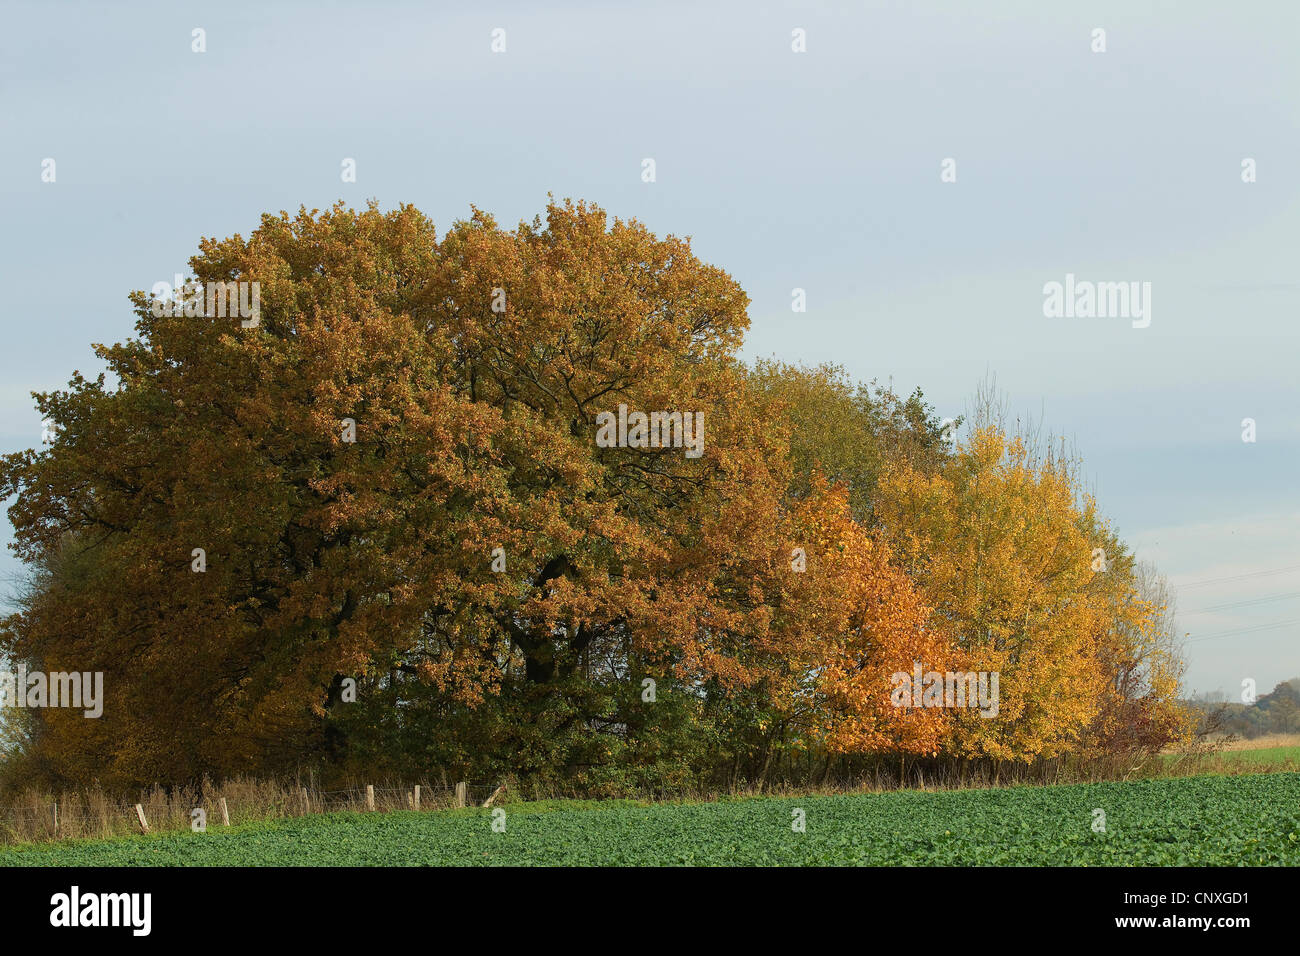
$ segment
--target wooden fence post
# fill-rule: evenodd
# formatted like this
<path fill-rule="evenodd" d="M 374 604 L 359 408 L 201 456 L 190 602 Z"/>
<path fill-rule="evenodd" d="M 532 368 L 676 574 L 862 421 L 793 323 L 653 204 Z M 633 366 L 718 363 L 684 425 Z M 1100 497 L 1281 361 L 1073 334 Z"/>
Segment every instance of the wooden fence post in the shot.
<path fill-rule="evenodd" d="M 366 792 L 366 805 L 368 811 L 375 811 L 375 806 L 374 789 L 373 785 L 367 785 Z"/>
<path fill-rule="evenodd" d="M 59 831 L 59 822 L 58 805 L 56 800 L 53 804 L 52 810 L 54 832 L 57 837 Z"/>
<path fill-rule="evenodd" d="M 220 808 L 223 826 L 224 825 L 229 827 L 230 823 L 226 798 L 224 796 L 220 798 Z"/>
<path fill-rule="evenodd" d="M 148 833 L 149 829 L 145 814 L 141 803 L 136 803 L 135 808 L 140 826 L 143 833 Z"/>
<path fill-rule="evenodd" d="M 306 788 L 301 788 L 300 793 L 303 812 L 305 814 L 310 813 L 310 802 L 308 792 Z"/>
<path fill-rule="evenodd" d="M 413 808 L 416 812 L 420 810 L 420 805 L 421 789 L 420 785 L 415 785 L 414 787 L 412 796 Z"/>
<path fill-rule="evenodd" d="M 467 804 L 468 783 L 464 782 L 458 782 L 455 787 L 456 805 L 459 808 L 464 808 Z"/>
<path fill-rule="evenodd" d="M 491 805 L 498 795 L 506 790 L 506 785 L 502 784 L 494 791 L 482 805 L 483 808 L 487 808 Z"/>

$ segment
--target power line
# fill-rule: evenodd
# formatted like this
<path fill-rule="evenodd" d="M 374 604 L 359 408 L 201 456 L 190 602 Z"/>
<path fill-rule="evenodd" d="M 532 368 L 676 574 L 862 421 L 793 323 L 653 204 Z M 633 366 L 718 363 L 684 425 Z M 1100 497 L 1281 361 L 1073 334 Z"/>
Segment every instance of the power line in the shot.
<path fill-rule="evenodd" d="M 1285 573 L 1291 571 L 1300 570 L 1300 564 L 1292 566 L 1209 579 L 1174 586 L 1173 590 L 1183 590 L 1205 586 L 1218 583 L 1242 580 L 1257 577 L 1270 576 Z"/>
<path fill-rule="evenodd" d="M 1193 643 L 1226 637 L 1270 630 L 1291 625 L 1300 624 L 1300 618 L 1291 620 L 1275 622 L 1268 624 L 1217 633 L 1189 640 L 1187 643 Z"/>
<path fill-rule="evenodd" d="M 1300 590 L 1281 594 L 1205 607 L 1181 613 L 1190 615 L 1268 603 L 1300 597 Z"/>

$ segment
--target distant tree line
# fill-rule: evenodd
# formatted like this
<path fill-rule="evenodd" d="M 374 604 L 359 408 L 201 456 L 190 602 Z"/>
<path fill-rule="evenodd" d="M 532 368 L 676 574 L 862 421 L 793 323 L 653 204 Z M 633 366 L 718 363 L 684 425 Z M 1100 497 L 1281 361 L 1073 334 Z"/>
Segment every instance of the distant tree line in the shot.
<path fill-rule="evenodd" d="M 1192 697 L 1187 703 L 1196 712 L 1200 729 L 1213 729 L 1216 733 L 1250 739 L 1271 734 L 1300 734 L 1300 677 L 1278 683 L 1270 693 L 1259 696 L 1255 702 L 1250 704 L 1225 701 L 1222 694 L 1209 694 Z"/>

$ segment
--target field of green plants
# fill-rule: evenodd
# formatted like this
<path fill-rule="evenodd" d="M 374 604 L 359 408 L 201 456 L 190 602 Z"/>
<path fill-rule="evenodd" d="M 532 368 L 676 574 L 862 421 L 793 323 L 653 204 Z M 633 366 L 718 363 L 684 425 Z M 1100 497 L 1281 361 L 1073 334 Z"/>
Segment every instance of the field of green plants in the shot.
<path fill-rule="evenodd" d="M 1300 762 L 1300 746 L 1227 751 L 1221 754 L 1225 762 L 1235 762 L 1241 764 L 1250 764 L 1261 765 Z"/>
<path fill-rule="evenodd" d="M 1295 770 L 1300 769 L 1300 745 L 1271 745 L 1255 747 L 1247 745 L 1218 751 L 1199 757 L 1189 757 L 1181 754 L 1169 753 L 1159 755 L 1159 759 L 1166 768 L 1182 768 L 1182 772 L 1227 772 L 1250 771 L 1256 768 L 1263 769 Z"/>
<path fill-rule="evenodd" d="M 204 865 L 617 865 L 1300 865 L 1300 773 L 1270 773 L 1044 787 L 767 798 L 695 804 L 575 803 L 518 803 L 501 808 L 422 812 L 339 813 L 121 840 L 21 846 L 0 851 L 0 865 Z"/>

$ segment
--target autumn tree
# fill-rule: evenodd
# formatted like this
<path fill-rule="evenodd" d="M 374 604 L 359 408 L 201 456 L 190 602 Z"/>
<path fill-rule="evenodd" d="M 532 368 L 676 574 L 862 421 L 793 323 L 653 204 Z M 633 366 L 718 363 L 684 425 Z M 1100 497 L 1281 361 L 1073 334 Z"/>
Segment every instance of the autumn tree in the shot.
<path fill-rule="evenodd" d="M 766 417 L 790 423 L 791 496 L 806 497 L 816 474 L 847 489 L 854 519 L 871 524 L 876 485 L 889 466 L 905 462 L 918 471 L 931 474 L 951 454 L 945 423 L 926 402 L 919 388 L 904 399 L 878 383 L 854 383 L 840 365 L 803 366 L 762 358 L 751 365 L 750 382 L 763 399 Z M 959 417 L 950 421 L 954 427 L 962 424 Z"/>
<path fill-rule="evenodd" d="M 936 475 L 924 475 L 905 463 L 893 468 L 881 484 L 877 515 L 884 533 L 935 612 L 932 621 L 965 653 L 969 669 L 1000 674 L 1000 705 L 995 719 L 971 710 L 955 714 L 946 751 L 957 756 L 1023 761 L 1114 746 L 1140 726 L 1143 747 L 1156 749 L 1183 732 L 1177 703 L 1177 651 L 1158 629 L 1160 608 L 1144 597 L 1134 578 L 1134 559 L 1098 514 L 1095 501 L 1081 488 L 1076 461 L 1059 445 L 1037 443 L 1032 427 L 1010 436 L 999 422 L 977 415 L 974 430 Z"/>
<path fill-rule="evenodd" d="M 850 384 L 841 369 L 739 362 L 748 298 L 728 274 L 697 259 L 689 242 L 566 200 L 510 230 L 480 210 L 442 235 L 413 207 L 268 214 L 250 236 L 203 240 L 191 264 L 196 283 L 258 283 L 260 310 L 253 320 L 133 295 L 136 336 L 95 350 L 108 372 L 35 397 L 38 410 L 56 425 L 51 445 L 3 457 L 0 474 L 19 553 L 33 573 L 16 612 L 0 623 L 0 652 L 35 669 L 104 672 L 103 718 L 54 709 L 32 711 L 10 732 L 18 770 L 32 780 L 130 785 L 319 767 L 331 773 L 504 775 L 598 792 L 685 789 L 700 780 L 763 783 L 792 763 L 943 754 L 1023 760 L 1139 739 L 1145 747 L 1176 732 L 1177 653 L 1124 551 L 1062 457 L 1043 457 L 999 428 L 978 428 L 957 451 L 924 396 Z M 891 676 L 920 662 L 929 668 L 1000 671 L 1000 716 L 895 705 Z M 1097 547 L 1112 555 L 1113 571 L 1101 576 L 1090 565 Z"/>
<path fill-rule="evenodd" d="M 68 548 L 85 573 L 53 575 L 3 628 L 3 648 L 17 659 L 106 673 L 105 717 L 95 722 L 42 713 L 38 748 L 56 775 L 123 783 L 290 769 L 307 762 L 346 766 L 362 744 L 391 756 L 397 769 L 429 766 L 417 742 L 438 731 L 438 760 L 453 762 L 481 743 L 518 773 L 598 766 L 621 755 L 663 764 L 651 740 L 689 741 L 709 712 L 744 694 L 793 713 L 793 695 L 819 673 L 810 732 L 867 742 L 882 719 L 855 714 L 875 687 L 845 664 L 872 659 L 851 641 L 905 646 L 923 615 L 881 553 L 866 547 L 834 494 L 817 497 L 831 517 L 790 507 L 789 423 L 764 418 L 765 403 L 735 356 L 747 323 L 745 295 L 727 274 L 694 258 L 688 242 L 616 220 L 587 204 L 550 204 L 546 217 L 508 231 L 479 211 L 441 237 L 414 208 L 268 215 L 248 239 L 205 240 L 191 263 L 197 282 L 259 282 L 261 310 L 256 323 L 162 309 L 135 293 L 136 338 L 96 349 L 114 379 L 74 376 L 67 390 L 37 396 L 37 405 L 60 429 L 50 448 L 7 456 L 0 474 L 21 556 L 38 566 Z M 670 440 L 655 447 L 595 442 L 599 415 L 617 409 L 692 413 L 698 455 Z M 810 551 L 852 540 L 855 556 L 792 583 L 789 550 L 812 527 L 844 529 L 806 544 Z M 643 679 L 660 681 L 666 707 L 638 696 Z"/>

